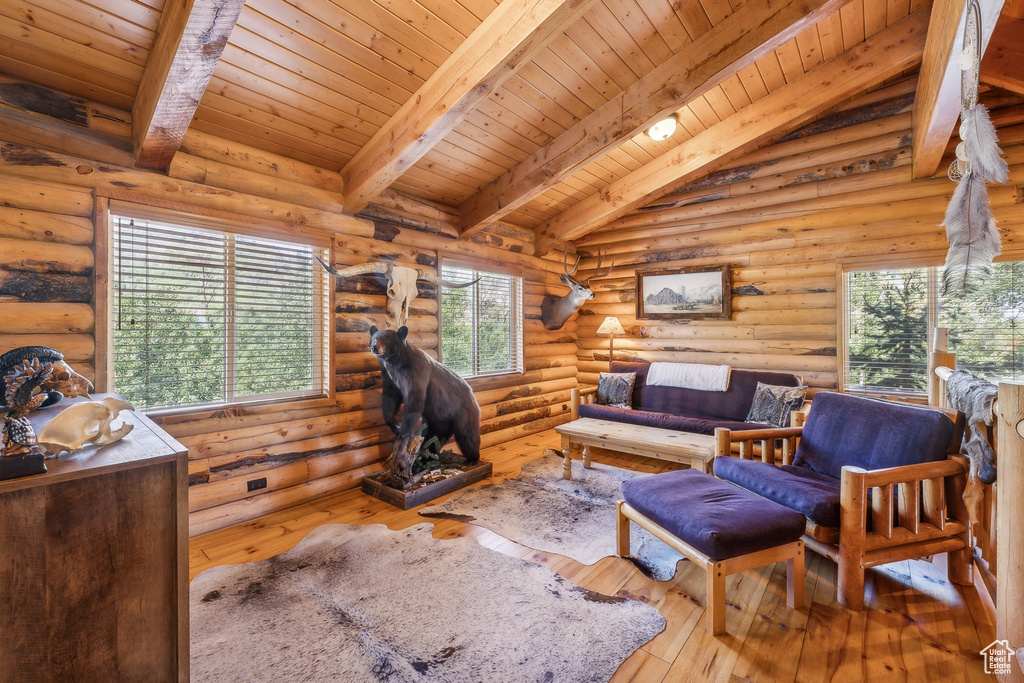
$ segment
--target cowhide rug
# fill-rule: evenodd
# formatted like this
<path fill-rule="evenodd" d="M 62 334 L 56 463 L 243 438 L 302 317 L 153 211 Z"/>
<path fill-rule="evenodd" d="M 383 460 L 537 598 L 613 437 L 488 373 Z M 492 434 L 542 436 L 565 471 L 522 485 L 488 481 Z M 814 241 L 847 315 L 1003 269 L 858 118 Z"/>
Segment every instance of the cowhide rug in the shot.
<path fill-rule="evenodd" d="M 219 567 L 202 572 L 190 585 L 192 678 L 193 682 L 269 681 L 288 683 L 299 681 L 385 682 L 607 681 L 632 652 L 665 628 L 665 619 L 653 607 L 628 599 L 605 596 L 583 590 L 544 567 L 485 549 L 470 539 L 434 540 L 431 524 L 425 523 L 398 532 L 381 525 L 328 525 L 315 529 L 291 551 L 262 562 Z"/>
<path fill-rule="evenodd" d="M 572 461 L 572 480 L 564 480 L 561 456 L 546 455 L 539 460 L 524 464 L 520 476 L 503 482 L 470 487 L 459 492 L 441 504 L 424 508 L 420 515 L 455 519 L 487 528 L 506 538 L 531 548 L 566 556 L 588 565 L 608 555 L 615 555 L 615 503 L 621 498 L 620 487 L 622 482 L 643 474 L 596 463 L 588 471 L 580 461 Z M 663 581 L 674 577 L 677 564 L 684 557 L 635 524 L 631 524 L 631 552 L 637 567 L 656 580 Z"/>

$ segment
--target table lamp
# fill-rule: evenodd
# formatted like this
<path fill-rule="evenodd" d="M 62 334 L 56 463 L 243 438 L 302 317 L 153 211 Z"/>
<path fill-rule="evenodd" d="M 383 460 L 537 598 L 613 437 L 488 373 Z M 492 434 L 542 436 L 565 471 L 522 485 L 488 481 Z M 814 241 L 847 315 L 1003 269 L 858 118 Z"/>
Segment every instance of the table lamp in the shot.
<path fill-rule="evenodd" d="M 609 315 L 602 323 L 597 330 L 597 334 L 608 334 L 609 338 L 609 370 L 613 357 L 613 336 L 616 334 L 625 334 L 625 331 L 618 319 Z"/>

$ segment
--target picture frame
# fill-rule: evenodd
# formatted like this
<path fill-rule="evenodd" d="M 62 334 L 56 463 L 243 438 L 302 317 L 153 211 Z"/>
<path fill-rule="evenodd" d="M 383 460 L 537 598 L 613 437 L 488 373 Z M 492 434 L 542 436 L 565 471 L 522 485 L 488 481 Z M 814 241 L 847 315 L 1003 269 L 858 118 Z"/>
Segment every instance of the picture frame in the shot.
<path fill-rule="evenodd" d="M 636 271 L 636 318 L 641 319 L 731 319 L 731 277 L 729 265 L 714 267 L 694 267 L 640 271 Z"/>

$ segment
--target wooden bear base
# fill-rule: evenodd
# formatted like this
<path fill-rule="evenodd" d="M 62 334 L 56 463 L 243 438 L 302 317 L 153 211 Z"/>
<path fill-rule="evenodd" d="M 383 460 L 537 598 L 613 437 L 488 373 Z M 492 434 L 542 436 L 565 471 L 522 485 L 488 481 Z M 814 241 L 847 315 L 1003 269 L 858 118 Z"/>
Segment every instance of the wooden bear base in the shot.
<path fill-rule="evenodd" d="M 492 463 L 481 461 L 458 474 L 448 478 L 406 491 L 394 488 L 379 481 L 382 477 L 387 478 L 390 473 L 387 471 L 362 477 L 362 492 L 404 510 L 407 510 L 492 476 Z"/>
<path fill-rule="evenodd" d="M 43 454 L 28 454 L 19 456 L 0 456 L 0 480 L 5 480 L 45 473 L 47 470 Z"/>

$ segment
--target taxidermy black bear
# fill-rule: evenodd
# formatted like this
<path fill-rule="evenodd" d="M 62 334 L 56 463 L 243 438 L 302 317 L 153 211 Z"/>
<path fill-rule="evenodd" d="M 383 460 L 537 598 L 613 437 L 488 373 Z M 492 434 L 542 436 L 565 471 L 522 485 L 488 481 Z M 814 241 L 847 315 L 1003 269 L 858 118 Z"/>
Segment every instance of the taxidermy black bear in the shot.
<path fill-rule="evenodd" d="M 424 421 L 427 425 L 424 441 L 436 435 L 443 446 L 453 434 L 467 465 L 476 464 L 479 460 L 480 436 L 480 410 L 472 390 L 466 381 L 421 350 L 406 343 L 408 328 L 403 326 L 397 330 L 379 330 L 371 326 L 370 348 L 382 367 L 383 383 L 382 411 L 385 422 L 399 439 L 412 437 Z M 399 406 L 403 406 L 403 415 L 400 423 L 395 419 Z"/>

